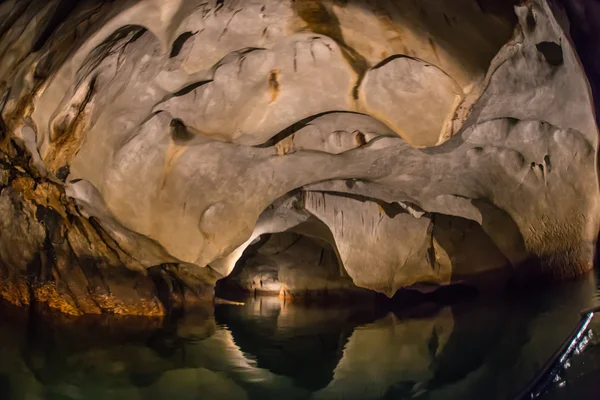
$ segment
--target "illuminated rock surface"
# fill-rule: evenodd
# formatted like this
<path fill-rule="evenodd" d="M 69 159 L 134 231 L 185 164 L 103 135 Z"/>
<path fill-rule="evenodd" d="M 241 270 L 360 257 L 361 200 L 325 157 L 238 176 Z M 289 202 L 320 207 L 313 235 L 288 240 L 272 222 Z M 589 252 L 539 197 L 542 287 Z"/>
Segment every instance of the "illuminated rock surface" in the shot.
<path fill-rule="evenodd" d="M 259 270 L 236 271 L 239 286 L 253 291 L 262 279 L 270 291 L 287 293 L 372 290 L 391 296 L 400 288 L 447 285 L 458 282 L 478 285 L 488 277 L 499 283 L 512 276 L 530 279 L 573 277 L 591 268 L 598 225 L 597 129 L 586 75 L 570 41 L 567 13 L 552 0 L 533 0 L 513 6 L 503 1 L 274 1 L 127 0 L 119 2 L 7 0 L 0 4 L 0 284 L 0 295 L 16 304 L 44 304 L 70 314 L 103 313 L 162 315 L 171 309 L 212 298 L 215 281 L 242 267 L 244 258 Z M 291 248 L 276 254 L 257 248 L 269 234 L 299 235 L 301 250 Z M 264 258 L 245 257 L 248 249 Z"/>

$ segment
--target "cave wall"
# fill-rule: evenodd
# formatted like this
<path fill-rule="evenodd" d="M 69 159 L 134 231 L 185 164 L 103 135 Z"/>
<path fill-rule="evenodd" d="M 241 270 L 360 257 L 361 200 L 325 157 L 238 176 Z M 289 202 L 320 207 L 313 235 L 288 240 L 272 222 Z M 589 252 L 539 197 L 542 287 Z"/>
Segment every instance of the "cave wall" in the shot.
<path fill-rule="evenodd" d="M 261 235 L 290 231 L 328 243 L 352 285 L 392 295 L 402 287 L 475 281 L 485 276 L 520 276 L 531 281 L 573 277 L 591 268 L 598 226 L 597 128 L 589 83 L 571 41 L 569 20 L 576 12 L 556 1 L 534 0 L 514 4 L 499 0 L 477 1 L 255 1 L 133 0 L 116 2 L 11 0 L 0 3 L 0 128 L 2 135 L 0 263 L 2 267 L 2 296 L 20 304 L 43 303 L 70 313 L 107 312 L 161 314 L 192 299 L 210 299 L 215 279 L 230 274 L 248 246 Z"/>

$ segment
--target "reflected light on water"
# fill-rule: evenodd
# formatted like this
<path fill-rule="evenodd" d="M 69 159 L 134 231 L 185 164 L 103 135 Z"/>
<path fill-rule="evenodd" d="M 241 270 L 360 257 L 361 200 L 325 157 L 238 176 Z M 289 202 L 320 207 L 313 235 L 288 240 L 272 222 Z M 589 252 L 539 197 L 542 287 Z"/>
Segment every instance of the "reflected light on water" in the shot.
<path fill-rule="evenodd" d="M 504 399 L 513 397 L 535 374 L 560 345 L 579 320 L 578 311 L 600 303 L 596 279 L 591 275 L 583 279 L 555 286 L 439 307 L 427 303 L 413 309 L 376 308 L 371 305 L 358 306 L 294 304 L 275 297 L 252 298 L 244 306 L 219 304 L 213 309 L 190 313 L 175 321 L 147 324 L 140 320 L 65 325 L 27 318 L 23 313 L 4 312 L 0 324 L 0 398 L 9 400 L 122 399 L 132 400 L 177 399 L 312 399 L 316 400 L 337 399 Z M 597 361 L 589 360 L 576 371 L 598 374 L 600 367 Z M 549 394 L 559 400 L 564 392 Z"/>

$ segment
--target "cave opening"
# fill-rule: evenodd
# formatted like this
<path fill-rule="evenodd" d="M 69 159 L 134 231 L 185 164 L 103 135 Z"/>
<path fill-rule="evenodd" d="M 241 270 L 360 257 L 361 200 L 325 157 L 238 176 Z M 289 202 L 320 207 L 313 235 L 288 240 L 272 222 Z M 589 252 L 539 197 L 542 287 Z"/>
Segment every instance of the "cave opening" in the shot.
<path fill-rule="evenodd" d="M 277 233 L 263 234 L 254 240 L 239 259 L 230 275 L 218 281 L 215 288 L 215 296 L 222 298 L 242 298 L 250 296 L 278 296 L 289 299 L 317 301 L 350 298 L 354 295 L 375 294 L 367 290 L 356 287 L 339 261 L 335 249 L 327 242 L 318 238 L 290 231 Z"/>
<path fill-rule="evenodd" d="M 0 0 L 0 315 L 0 396 L 1 400 L 98 398 L 267 400 L 272 399 L 512 399 L 573 330 L 580 311 L 600 304 L 600 285 L 591 271 L 600 218 L 598 179 L 598 130 L 589 83 L 597 93 L 596 35 L 591 0 Z M 596 339 L 585 361 L 572 363 L 576 371 L 599 376 L 600 344 Z M 547 279 L 570 280 L 559 285 L 545 285 Z M 5 312 L 3 300 L 21 308 Z"/>

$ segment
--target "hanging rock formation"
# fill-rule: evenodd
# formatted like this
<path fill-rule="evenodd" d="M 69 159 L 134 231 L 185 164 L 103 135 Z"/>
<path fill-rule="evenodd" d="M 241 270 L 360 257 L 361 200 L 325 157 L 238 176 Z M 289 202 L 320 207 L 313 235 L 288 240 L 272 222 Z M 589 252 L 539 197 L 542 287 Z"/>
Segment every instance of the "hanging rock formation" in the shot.
<path fill-rule="evenodd" d="M 598 225 L 597 129 L 588 81 L 570 39 L 568 14 L 556 0 L 507 1 L 501 0 L 414 1 L 324 0 L 128 0 L 124 1 L 6 0 L 0 4 L 0 295 L 16 304 L 43 304 L 70 314 L 110 312 L 128 314 L 161 315 L 175 307 L 211 299 L 216 280 L 233 272 L 240 286 L 253 291 L 263 278 L 266 291 L 373 290 L 390 296 L 403 287 L 429 288 L 460 282 L 478 284 L 490 277 L 571 278 L 591 268 Z M 296 241 L 288 248 L 279 248 L 292 236 Z"/>

